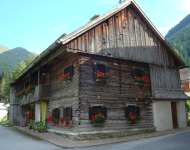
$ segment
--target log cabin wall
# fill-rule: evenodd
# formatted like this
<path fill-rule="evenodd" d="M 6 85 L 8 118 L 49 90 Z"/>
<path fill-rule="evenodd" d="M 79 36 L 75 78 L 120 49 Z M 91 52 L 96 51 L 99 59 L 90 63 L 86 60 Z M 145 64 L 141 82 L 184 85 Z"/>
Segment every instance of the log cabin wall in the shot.
<path fill-rule="evenodd" d="M 149 63 L 150 75 L 151 81 L 152 99 L 160 97 L 159 95 L 167 92 L 167 96 L 165 93 L 165 97 L 163 94 L 162 98 L 168 98 L 179 99 L 185 97 L 182 94 L 181 85 L 179 69 L 177 68 L 166 67 L 150 64 Z M 156 94 L 157 93 L 159 94 Z"/>
<path fill-rule="evenodd" d="M 78 107 L 78 70 L 79 72 L 78 63 L 78 55 L 76 54 L 69 54 L 71 55 L 66 57 L 66 56 L 62 58 L 62 61 L 53 65 L 50 72 L 50 98 L 51 96 L 47 109 L 47 115 L 46 113 L 47 117 L 49 113 L 52 113 L 52 110 L 56 108 L 59 108 L 60 112 L 60 117 L 63 118 L 63 108 L 68 107 L 72 107 L 72 113 L 73 117 L 78 117 L 78 113 L 79 112 L 75 111 Z M 70 83 L 63 83 L 63 81 L 61 79 L 64 73 L 64 69 L 72 65 L 73 65 L 74 67 L 74 74 L 72 78 L 72 82 Z M 64 130 L 67 130 L 67 128 L 64 128 Z"/>
<path fill-rule="evenodd" d="M 128 129 L 138 127 L 144 127 L 153 126 L 153 121 L 152 106 L 144 105 L 143 100 L 147 98 L 147 99 L 151 97 L 151 91 L 149 73 L 149 65 L 145 63 L 140 63 L 124 60 L 110 58 L 99 56 L 84 54 L 79 54 L 79 66 L 80 70 L 79 75 L 79 98 L 80 120 L 81 124 L 79 126 L 79 131 L 87 131 L 98 130 L 107 129 L 105 130 L 114 129 Z M 108 119 L 105 123 L 104 127 L 94 127 L 89 119 L 89 107 L 93 106 L 102 106 L 107 107 L 107 119 Z M 138 124 L 132 125 L 127 122 L 125 116 L 125 108 L 126 104 L 135 104 L 140 106 L 142 118 Z M 96 82 L 93 73 L 93 63 L 99 64 L 103 64 L 110 67 L 109 68 L 110 77 L 106 83 L 100 83 Z M 140 68 L 145 70 L 145 75 L 148 79 L 148 82 L 141 86 L 136 85 L 132 75 L 133 68 Z M 135 99 L 138 98 L 138 101 Z"/>
<path fill-rule="evenodd" d="M 136 13 L 132 7 L 133 6 L 128 6 L 128 7 L 92 29 L 67 44 L 68 50 L 75 50 L 88 53 L 101 55 L 111 57 L 119 58 L 141 62 L 160 65 L 173 67 L 177 65 L 174 58 L 167 48 L 161 41 L 152 29 L 144 20 L 142 16 Z"/>

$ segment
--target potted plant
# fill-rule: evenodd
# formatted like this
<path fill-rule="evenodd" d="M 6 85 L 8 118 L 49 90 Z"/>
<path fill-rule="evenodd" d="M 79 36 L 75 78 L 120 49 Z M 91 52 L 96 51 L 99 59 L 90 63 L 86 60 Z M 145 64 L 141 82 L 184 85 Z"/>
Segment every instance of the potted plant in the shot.
<path fill-rule="evenodd" d="M 69 83 L 71 83 L 71 77 L 69 73 L 65 74 L 64 74 L 61 79 L 63 81 Z"/>
<path fill-rule="evenodd" d="M 127 120 L 131 123 L 135 123 L 135 122 L 140 120 L 141 118 L 141 114 L 139 115 L 135 113 L 135 110 L 134 112 L 130 112 L 128 118 L 127 116 Z"/>
<path fill-rule="evenodd" d="M 98 81 L 107 81 L 109 77 L 110 74 L 108 72 L 106 73 L 100 72 L 99 70 L 96 72 L 94 72 L 94 76 L 97 82 Z"/>
<path fill-rule="evenodd" d="M 135 76 L 134 78 L 135 80 L 135 84 L 138 85 L 142 85 L 149 80 L 147 79 L 149 78 L 144 77 L 146 76 L 139 77 Z"/>
<path fill-rule="evenodd" d="M 104 114 L 103 116 L 101 112 L 100 114 L 94 116 L 93 115 L 91 120 L 93 124 L 93 126 L 97 127 L 98 126 L 102 126 L 105 121 L 106 120 L 107 120 L 105 116 L 104 118 Z"/>
<path fill-rule="evenodd" d="M 39 131 L 37 132 L 45 132 L 46 128 L 46 127 L 45 123 L 41 122 L 36 122 L 34 125 L 34 129 L 37 130 Z"/>

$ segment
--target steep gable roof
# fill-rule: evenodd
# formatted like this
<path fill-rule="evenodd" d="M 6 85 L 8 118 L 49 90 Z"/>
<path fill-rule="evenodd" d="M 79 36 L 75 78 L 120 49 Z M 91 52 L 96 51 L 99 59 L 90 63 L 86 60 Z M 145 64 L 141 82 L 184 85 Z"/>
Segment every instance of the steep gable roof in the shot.
<path fill-rule="evenodd" d="M 170 45 L 161 34 L 148 18 L 142 10 L 137 4 L 134 0 L 127 0 L 115 8 L 99 17 L 92 21 L 86 24 L 78 29 L 67 35 L 62 38 L 59 39 L 64 45 L 73 40 L 79 36 L 103 22 L 127 7 L 131 5 L 144 19 L 149 26 L 154 32 L 157 36 L 165 45 L 173 55 L 177 61 L 178 61 L 181 66 L 183 66 L 186 64 L 183 61 Z"/>
<path fill-rule="evenodd" d="M 145 14 L 137 4 L 134 0 L 127 0 L 115 8 L 99 17 L 89 22 L 83 26 L 78 29 L 67 35 L 64 34 L 60 37 L 45 50 L 38 56 L 37 56 L 35 60 L 30 64 L 19 74 L 15 80 L 16 80 L 19 78 L 31 68 L 49 54 L 53 52 L 57 47 L 60 47 L 60 44 L 65 45 L 76 38 L 83 34 L 89 30 L 95 27 L 101 23 L 105 21 L 114 15 L 118 13 L 129 6 L 132 6 L 136 11 L 144 20 L 149 26 L 152 30 L 157 36 L 165 45 L 174 57 L 176 61 L 181 65 L 179 66 L 184 66 L 185 64 L 182 60 L 170 45 L 165 39 L 151 22 Z"/>

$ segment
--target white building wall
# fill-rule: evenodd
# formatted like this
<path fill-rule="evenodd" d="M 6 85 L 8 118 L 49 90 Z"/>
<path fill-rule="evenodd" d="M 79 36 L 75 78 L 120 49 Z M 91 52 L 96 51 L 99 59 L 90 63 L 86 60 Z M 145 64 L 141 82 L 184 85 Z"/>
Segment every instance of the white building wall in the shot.
<path fill-rule="evenodd" d="M 173 129 L 172 115 L 171 108 L 171 102 L 169 101 L 160 100 L 156 100 L 156 102 L 153 102 L 153 110 L 154 124 L 155 128 L 156 126 L 156 131 L 161 131 L 171 129 Z"/>
<path fill-rule="evenodd" d="M 179 101 L 176 103 L 177 107 L 177 111 L 178 123 L 178 127 L 187 127 L 187 123 L 186 110 L 185 106 L 186 102 L 187 101 Z"/>
<path fill-rule="evenodd" d="M 41 104 L 35 104 L 35 122 L 41 121 Z"/>

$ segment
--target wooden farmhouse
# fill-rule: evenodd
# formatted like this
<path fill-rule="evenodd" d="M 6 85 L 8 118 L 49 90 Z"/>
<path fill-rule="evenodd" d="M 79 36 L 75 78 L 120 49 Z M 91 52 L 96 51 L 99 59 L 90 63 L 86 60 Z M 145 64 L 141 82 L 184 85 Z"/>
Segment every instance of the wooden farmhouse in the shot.
<path fill-rule="evenodd" d="M 70 118 L 69 126 L 61 128 L 52 126 L 47 122 L 47 131 L 72 132 L 85 132 L 120 131 L 143 128 L 155 128 L 159 131 L 180 127 L 187 127 L 187 122 L 185 108 L 185 104 L 188 97 L 182 92 L 180 79 L 179 68 L 183 68 L 185 64 L 147 17 L 134 0 L 127 0 L 115 8 L 103 15 L 91 21 L 68 35 L 64 34 L 59 38 L 44 51 L 30 64 L 23 70 L 11 84 L 10 103 L 10 121 L 20 126 L 25 119 L 23 116 L 24 108 L 35 109 L 35 121 L 45 121 L 50 113 L 56 118 Z M 92 116 L 96 115 L 101 112 L 107 119 L 102 126 L 98 127 L 92 125 Z M 36 85 L 34 92 L 19 98 L 14 97 L 16 94 L 30 85 Z M 136 111 L 137 114 L 141 115 L 141 119 L 132 125 L 126 118 L 131 111 Z M 97 72 L 109 73 L 109 78 L 104 80 L 99 80 L 94 77 Z M 69 74 L 71 77 L 69 82 L 62 81 L 63 75 Z M 145 83 L 138 82 L 136 79 L 145 77 Z"/>

